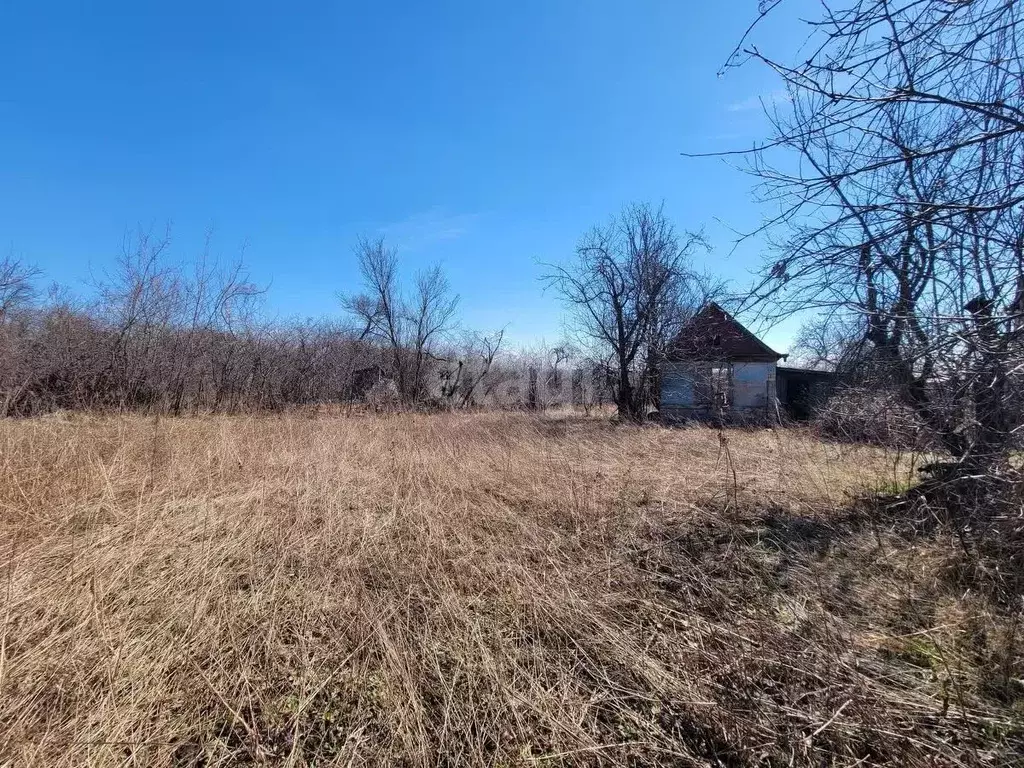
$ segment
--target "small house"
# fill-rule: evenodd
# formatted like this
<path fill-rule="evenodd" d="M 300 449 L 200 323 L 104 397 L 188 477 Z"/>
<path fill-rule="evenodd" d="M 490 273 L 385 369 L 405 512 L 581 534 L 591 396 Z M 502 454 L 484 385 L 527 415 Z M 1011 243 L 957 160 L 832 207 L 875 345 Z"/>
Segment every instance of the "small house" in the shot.
<path fill-rule="evenodd" d="M 715 302 L 710 302 L 686 323 L 670 346 L 661 370 L 661 416 L 667 420 L 676 420 L 727 416 L 742 419 L 763 419 L 775 416 L 777 401 L 776 369 L 778 361 L 786 356 L 770 348 Z"/>

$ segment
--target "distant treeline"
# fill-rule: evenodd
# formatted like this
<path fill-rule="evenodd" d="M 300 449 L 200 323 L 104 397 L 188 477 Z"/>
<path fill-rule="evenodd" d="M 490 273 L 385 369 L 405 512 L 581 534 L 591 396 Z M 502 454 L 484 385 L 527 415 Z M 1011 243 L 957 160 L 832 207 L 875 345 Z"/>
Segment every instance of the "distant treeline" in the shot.
<path fill-rule="evenodd" d="M 277 409 L 310 404 L 367 401 L 376 406 L 439 407 L 539 407 L 569 401 L 588 406 L 606 399 L 603 367 L 567 347 L 513 354 L 502 349 L 503 332 L 485 335 L 459 328 L 453 311 L 457 301 L 438 270 L 419 277 L 409 297 L 402 298 L 396 281 L 384 302 L 363 296 L 344 298 L 352 320 L 267 320 L 260 311 L 263 290 L 249 281 L 240 262 L 226 268 L 205 257 L 186 265 L 165 264 L 166 241 L 140 237 L 125 249 L 115 268 L 96 283 L 93 299 L 84 302 L 58 286 L 42 295 L 39 272 L 12 259 L 0 260 L 0 417 L 34 415 L 57 410 L 109 410 L 177 414 Z M 391 328 L 379 308 L 390 301 Z"/>

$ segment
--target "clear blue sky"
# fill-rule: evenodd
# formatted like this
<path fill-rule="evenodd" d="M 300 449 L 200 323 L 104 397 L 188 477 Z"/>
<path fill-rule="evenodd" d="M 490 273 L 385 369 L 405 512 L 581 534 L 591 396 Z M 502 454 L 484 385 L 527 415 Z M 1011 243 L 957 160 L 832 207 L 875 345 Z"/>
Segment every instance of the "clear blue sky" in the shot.
<path fill-rule="evenodd" d="M 384 234 L 399 248 L 410 268 L 441 260 L 460 295 L 466 324 L 483 329 L 504 326 L 516 343 L 559 338 L 562 312 L 553 296 L 542 293 L 537 262 L 567 259 L 579 235 L 630 201 L 662 201 L 679 228 L 705 228 L 715 248 L 706 266 L 742 283 L 760 258 L 755 243 L 733 252 L 729 226 L 741 229 L 759 221 L 748 178 L 717 160 L 685 160 L 680 151 L 746 147 L 766 134 L 757 98 L 770 98 L 779 85 L 764 69 L 748 67 L 717 77 L 720 66 L 756 11 L 756 0 L 588 2 L 577 0 L 346 3 L 92 2 L 4 2 L 0 18 L 0 248 L 41 266 L 47 277 L 83 291 L 85 278 L 112 263 L 127 229 L 173 225 L 173 256 L 186 259 L 201 250 L 204 230 L 213 227 L 215 251 L 230 258 L 244 246 L 253 279 L 270 286 L 268 309 L 283 316 L 338 314 L 336 292 L 357 287 L 353 244 L 359 234 Z M 792 327 L 769 331 L 768 342 L 786 347 Z M 799 30 L 778 25 L 774 40 L 799 42 Z"/>

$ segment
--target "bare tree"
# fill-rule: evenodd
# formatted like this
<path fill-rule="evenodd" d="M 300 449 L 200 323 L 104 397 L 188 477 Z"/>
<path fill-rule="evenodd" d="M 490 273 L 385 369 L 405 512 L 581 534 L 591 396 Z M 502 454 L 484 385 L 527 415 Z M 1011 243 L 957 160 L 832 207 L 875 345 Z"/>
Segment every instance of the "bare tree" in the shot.
<path fill-rule="evenodd" d="M 160 392 L 153 385 L 158 383 L 157 379 L 148 375 L 166 357 L 161 343 L 173 326 L 180 299 L 182 285 L 179 276 L 162 258 L 170 243 L 170 230 L 157 239 L 145 232 L 126 236 L 115 268 L 95 285 L 99 296 L 95 310 L 109 330 L 103 385 L 99 388 L 110 400 L 104 404 L 120 408 L 151 406 L 160 398 Z"/>
<path fill-rule="evenodd" d="M 838 318 L 827 315 L 806 320 L 801 326 L 795 337 L 789 356 L 790 362 L 806 368 L 834 372 L 844 372 L 856 364 L 864 355 L 864 346 L 863 329 L 859 320 L 854 322 L 843 322 Z"/>
<path fill-rule="evenodd" d="M 400 291 L 396 251 L 388 248 L 382 237 L 375 240 L 361 239 L 355 249 L 366 293 L 340 297 L 344 307 L 354 318 L 359 326 L 359 339 L 372 339 L 386 346 L 392 354 L 392 367 L 400 393 L 406 393 L 408 389 L 404 359 L 405 343 L 407 332 L 405 324 L 406 316 Z"/>
<path fill-rule="evenodd" d="M 180 278 L 181 290 L 174 324 L 175 330 L 168 346 L 170 371 L 167 377 L 168 407 L 172 414 L 180 414 L 187 401 L 197 408 L 203 400 L 202 388 L 205 380 L 200 361 L 209 354 L 208 347 L 214 334 L 230 337 L 239 332 L 253 321 L 257 301 L 265 291 L 249 281 L 241 256 L 232 263 L 222 266 L 216 258 L 210 255 L 210 236 L 208 232 L 204 250 L 192 266 L 191 274 L 182 274 Z M 226 348 L 233 350 L 237 345 L 229 343 Z"/>
<path fill-rule="evenodd" d="M 620 415 L 631 420 L 643 419 L 655 388 L 652 381 L 666 344 L 681 324 L 703 301 L 709 285 L 693 271 L 689 260 L 694 250 L 705 245 L 700 233 L 686 233 L 681 240 L 661 208 L 643 204 L 629 206 L 607 224 L 593 228 L 578 244 L 574 260 L 567 265 L 549 265 L 550 270 L 543 280 L 555 290 L 572 313 L 576 328 L 588 346 L 596 348 L 599 357 L 607 356 L 615 381 L 615 401 Z"/>
<path fill-rule="evenodd" d="M 0 322 L 12 310 L 29 302 L 34 297 L 34 289 L 33 282 L 39 275 L 39 270 L 9 256 L 0 260 Z"/>
<path fill-rule="evenodd" d="M 550 363 L 551 367 L 546 378 L 548 391 L 551 393 L 560 393 L 562 386 L 562 372 L 559 367 L 569 360 L 572 354 L 572 348 L 568 345 L 559 345 L 551 349 L 549 353 Z"/>
<path fill-rule="evenodd" d="M 501 351 L 505 330 L 501 329 L 492 334 L 486 335 L 475 332 L 464 332 L 462 341 L 458 350 L 453 350 L 450 356 L 457 361 L 455 370 L 447 369 L 447 382 L 442 388 L 442 393 L 452 405 L 463 408 L 476 404 L 476 396 L 488 396 L 496 384 L 491 375 L 496 360 Z"/>
<path fill-rule="evenodd" d="M 459 299 L 452 291 L 443 271 L 436 266 L 417 275 L 412 296 L 406 297 L 401 291 L 397 252 L 387 247 L 382 237 L 375 240 L 362 239 L 357 246 L 357 255 L 364 282 L 365 293 L 341 297 L 343 306 L 356 319 L 360 338 L 371 339 L 383 345 L 390 351 L 392 368 L 400 395 L 406 403 L 416 402 L 427 394 L 426 375 L 439 339 L 453 327 Z"/>
<path fill-rule="evenodd" d="M 21 311 L 30 304 L 34 296 L 33 280 L 39 275 L 37 270 L 11 257 L 0 260 L 0 418 L 13 412 L 24 395 L 31 380 L 31 369 L 26 363 L 26 349 L 30 342 L 27 326 L 28 318 L 21 318 Z"/>
<path fill-rule="evenodd" d="M 747 153 L 763 199 L 778 205 L 778 212 L 764 226 L 775 248 L 752 298 L 780 315 L 816 307 L 842 325 L 858 327 L 861 354 L 969 473 L 1003 461 L 1019 427 L 1010 407 L 1010 394 L 1019 384 L 1024 291 L 1024 74 L 1021 44 L 1023 4 L 1006 0 L 849 0 L 824 4 L 822 18 L 810 21 L 807 48 L 791 60 L 774 57 L 755 45 L 756 22 L 729 64 L 737 64 L 746 56 L 769 66 L 784 81 L 790 99 L 767 108 L 775 130 L 771 140 Z M 773 1 L 762 10 L 765 15 L 781 4 Z"/>
<path fill-rule="evenodd" d="M 428 366 L 440 336 L 452 328 L 459 297 L 452 292 L 446 277 L 438 265 L 417 275 L 413 298 L 406 308 L 406 319 L 411 329 L 409 344 L 412 355 L 411 398 L 417 401 L 428 393 L 426 378 Z"/>

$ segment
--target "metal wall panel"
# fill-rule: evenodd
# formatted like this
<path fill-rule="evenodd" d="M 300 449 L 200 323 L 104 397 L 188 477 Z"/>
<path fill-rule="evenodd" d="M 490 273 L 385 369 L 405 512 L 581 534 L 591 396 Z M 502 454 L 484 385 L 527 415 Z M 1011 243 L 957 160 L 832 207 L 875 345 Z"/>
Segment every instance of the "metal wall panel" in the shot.
<path fill-rule="evenodd" d="M 775 382 L 775 363 L 740 363 L 733 363 L 733 406 L 737 408 L 754 408 L 767 407 L 769 403 L 769 392 L 774 396 Z"/>

